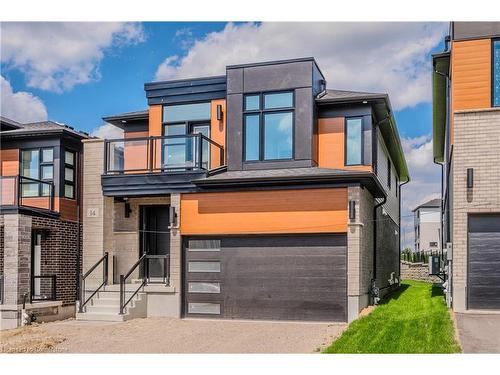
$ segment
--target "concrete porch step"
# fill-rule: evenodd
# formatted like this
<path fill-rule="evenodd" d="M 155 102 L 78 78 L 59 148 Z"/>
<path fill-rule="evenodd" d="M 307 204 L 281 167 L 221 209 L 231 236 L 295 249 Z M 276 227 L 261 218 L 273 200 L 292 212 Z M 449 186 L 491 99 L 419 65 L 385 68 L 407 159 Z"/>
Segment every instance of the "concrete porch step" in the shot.
<path fill-rule="evenodd" d="M 78 320 L 89 321 L 102 321 L 119 322 L 127 320 L 127 319 L 126 315 L 119 315 L 118 313 L 100 312 L 88 312 L 84 313 L 77 313 L 76 315 L 76 319 Z"/>

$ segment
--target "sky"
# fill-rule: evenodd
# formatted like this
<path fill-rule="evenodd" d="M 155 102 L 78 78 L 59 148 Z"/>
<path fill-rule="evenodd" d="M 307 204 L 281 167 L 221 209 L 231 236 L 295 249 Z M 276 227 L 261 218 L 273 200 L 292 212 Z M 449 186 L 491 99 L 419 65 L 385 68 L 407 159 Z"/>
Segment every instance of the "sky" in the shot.
<path fill-rule="evenodd" d="M 327 80 L 327 88 L 389 93 L 412 181 L 402 189 L 402 235 L 404 246 L 413 246 L 413 220 L 411 209 L 429 199 L 440 197 L 440 169 L 432 160 L 431 55 L 443 50 L 449 23 L 345 23 L 341 22 L 323 23 L 212 23 L 131 23 L 127 22 L 87 23 L 0 23 L 1 95 L 1 114 L 20 122 L 51 120 L 63 123 L 101 137 L 120 137 L 120 131 L 102 121 L 103 116 L 147 108 L 143 83 L 160 80 L 224 74 L 226 65 L 232 64 L 311 56 L 315 57 Z"/>

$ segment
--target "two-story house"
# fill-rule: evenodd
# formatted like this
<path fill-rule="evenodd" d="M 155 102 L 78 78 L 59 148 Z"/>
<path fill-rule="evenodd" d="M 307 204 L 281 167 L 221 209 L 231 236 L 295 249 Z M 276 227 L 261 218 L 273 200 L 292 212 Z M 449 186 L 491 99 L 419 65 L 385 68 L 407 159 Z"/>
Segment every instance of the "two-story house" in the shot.
<path fill-rule="evenodd" d="M 0 116 L 0 136 L 1 140 L 0 155 L 0 329 L 17 328 L 21 323 L 23 306 L 30 316 L 35 315 L 38 322 L 74 316 L 77 297 L 77 281 L 80 270 L 78 261 L 81 241 L 79 217 L 80 200 L 82 139 L 87 138 L 87 134 L 79 132 L 68 126 L 49 121 L 22 124 Z"/>
<path fill-rule="evenodd" d="M 432 199 L 418 206 L 413 210 L 414 216 L 414 249 L 416 252 L 431 253 L 441 251 L 441 199 Z"/>
<path fill-rule="evenodd" d="M 410 180 L 388 95 L 327 89 L 326 79 L 313 58 L 300 59 L 227 66 L 225 75 L 145 84 L 148 110 L 105 117 L 106 121 L 124 130 L 124 139 L 84 140 L 83 277 L 79 319 L 121 320 L 136 316 L 154 316 L 331 321 L 350 321 L 357 318 L 359 311 L 399 282 L 399 235 L 400 185 Z"/>
<path fill-rule="evenodd" d="M 443 165 L 443 243 L 448 243 L 448 300 L 452 302 L 454 311 L 462 312 L 486 309 L 500 309 L 500 117 L 500 22 L 453 22 L 450 26 L 450 33 L 445 52 L 433 56 L 433 121 L 434 161 Z"/>

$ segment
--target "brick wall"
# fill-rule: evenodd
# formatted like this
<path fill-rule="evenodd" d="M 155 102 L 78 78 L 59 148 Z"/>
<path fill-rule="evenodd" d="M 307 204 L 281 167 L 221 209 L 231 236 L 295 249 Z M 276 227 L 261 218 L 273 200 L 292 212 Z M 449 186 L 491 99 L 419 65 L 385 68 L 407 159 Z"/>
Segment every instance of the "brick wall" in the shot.
<path fill-rule="evenodd" d="M 469 213 L 485 213 L 500 212 L 500 147 L 500 107 L 485 110 L 463 111 L 455 112 L 454 121 L 454 131 L 455 141 L 453 151 L 453 170 L 452 174 L 453 190 L 452 200 L 453 242 L 453 306 L 456 311 L 462 311 L 466 309 L 467 255 L 467 222 Z M 467 168 L 474 168 L 474 189 L 467 189 Z"/>
<path fill-rule="evenodd" d="M 401 264 L 401 279 L 406 279 L 417 280 L 435 283 L 439 283 L 442 281 L 436 276 L 429 276 L 429 265 L 422 263 L 416 263 L 406 262 L 402 261 Z"/>

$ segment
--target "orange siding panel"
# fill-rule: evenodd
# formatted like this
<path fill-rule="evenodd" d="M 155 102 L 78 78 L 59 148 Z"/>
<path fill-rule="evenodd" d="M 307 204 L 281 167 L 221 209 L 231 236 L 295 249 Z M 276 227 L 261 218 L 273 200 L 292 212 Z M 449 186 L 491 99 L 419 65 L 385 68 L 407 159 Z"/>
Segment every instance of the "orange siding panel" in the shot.
<path fill-rule="evenodd" d="M 339 233 L 347 231 L 347 188 L 328 188 L 321 189 L 258 191 L 236 192 L 181 194 L 181 234 L 186 235 L 245 234 L 302 233 Z"/>
<path fill-rule="evenodd" d="M 1 176 L 15 176 L 19 174 L 19 149 L 5 149 L 0 151 L 0 160 L 1 166 L 0 170 Z"/>
<path fill-rule="evenodd" d="M 149 107 L 149 135 L 152 136 L 161 136 L 162 134 L 162 105 L 153 105 Z"/>
<path fill-rule="evenodd" d="M 368 165 L 350 166 L 345 166 L 345 120 L 342 116 L 337 118 L 323 118 L 318 120 L 318 167 L 349 170 L 368 171 L 372 171 L 372 166 Z"/>
<path fill-rule="evenodd" d="M 211 114 L 210 137 L 212 140 L 220 145 L 224 148 L 224 156 L 225 154 L 226 128 L 226 103 L 224 99 L 214 100 L 211 103 Z M 218 147 L 211 145 L 210 152 L 210 160 L 211 168 L 216 168 L 221 166 L 220 159 L 220 150 Z M 222 120 L 217 120 L 217 106 L 221 104 L 223 115 Z"/>

